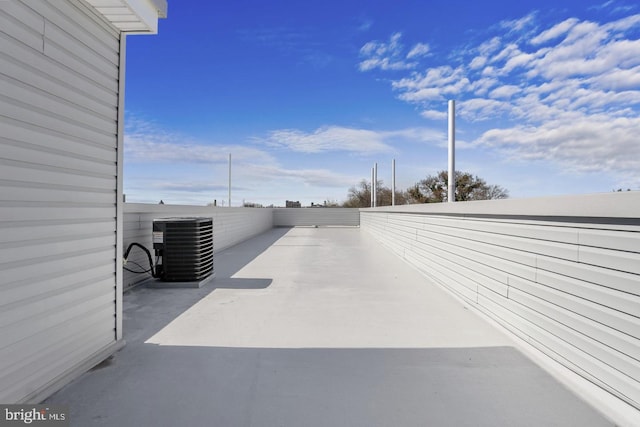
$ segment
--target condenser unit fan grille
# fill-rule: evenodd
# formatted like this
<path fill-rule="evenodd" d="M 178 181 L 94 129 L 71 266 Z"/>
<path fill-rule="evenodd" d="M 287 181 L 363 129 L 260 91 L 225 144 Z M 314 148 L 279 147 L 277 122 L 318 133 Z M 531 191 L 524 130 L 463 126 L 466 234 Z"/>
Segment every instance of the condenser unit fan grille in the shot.
<path fill-rule="evenodd" d="M 213 222 L 211 218 L 168 218 L 153 220 L 154 242 L 154 247 L 157 256 L 162 257 L 162 263 L 160 267 L 160 279 L 167 281 L 195 281 L 203 279 L 212 274 L 214 269 L 213 262 Z"/>

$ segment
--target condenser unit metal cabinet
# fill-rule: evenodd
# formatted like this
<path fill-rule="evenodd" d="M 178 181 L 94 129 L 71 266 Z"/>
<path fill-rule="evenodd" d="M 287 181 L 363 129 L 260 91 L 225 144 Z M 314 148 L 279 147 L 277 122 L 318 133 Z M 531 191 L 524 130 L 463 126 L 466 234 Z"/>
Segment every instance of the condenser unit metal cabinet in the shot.
<path fill-rule="evenodd" d="M 153 220 L 153 247 L 158 261 L 156 265 L 156 273 L 162 281 L 181 282 L 199 281 L 214 273 L 213 256 L 213 222 L 212 218 L 195 217 L 197 218 L 165 218 Z"/>

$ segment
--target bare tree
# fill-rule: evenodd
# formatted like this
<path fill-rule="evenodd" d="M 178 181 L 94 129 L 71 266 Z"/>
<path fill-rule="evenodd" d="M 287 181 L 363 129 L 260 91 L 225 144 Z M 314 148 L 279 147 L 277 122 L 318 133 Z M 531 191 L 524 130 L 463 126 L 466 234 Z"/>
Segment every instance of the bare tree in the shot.
<path fill-rule="evenodd" d="M 349 189 L 347 201 L 343 202 L 344 207 L 371 207 L 371 186 L 369 182 L 363 179 L 358 186 L 353 186 Z M 377 183 L 377 189 L 376 194 L 377 206 L 390 206 L 392 203 L 392 190 L 388 187 L 383 187 L 383 181 L 379 180 Z M 406 192 L 396 191 L 395 200 L 397 205 L 407 204 L 409 199 Z"/>
<path fill-rule="evenodd" d="M 456 185 L 455 200 L 460 201 L 499 199 L 508 198 L 508 191 L 500 186 L 487 184 L 485 180 L 469 173 L 456 171 L 455 176 Z M 430 203 L 447 201 L 448 197 L 448 172 L 444 170 L 433 176 L 431 175 L 417 183 L 407 191 L 412 203 Z"/>

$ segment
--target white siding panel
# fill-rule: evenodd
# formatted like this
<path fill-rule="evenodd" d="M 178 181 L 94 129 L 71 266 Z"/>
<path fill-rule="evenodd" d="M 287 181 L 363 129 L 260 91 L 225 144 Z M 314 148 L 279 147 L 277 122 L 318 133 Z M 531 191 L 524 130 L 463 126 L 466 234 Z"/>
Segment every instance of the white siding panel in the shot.
<path fill-rule="evenodd" d="M 13 244 L 6 245 L 0 244 L 0 259 L 2 259 L 4 264 L 23 262 L 30 259 L 43 258 L 53 253 L 63 254 L 66 253 L 74 253 L 80 251 L 89 251 L 109 246 L 113 239 L 113 233 L 110 232 L 103 235 L 97 234 L 93 234 L 89 237 L 82 239 L 66 240 L 60 239 L 53 242 L 45 243 L 39 242 L 35 245 L 29 246 L 25 246 Z M 9 246 L 6 250 L 3 246 Z"/>
<path fill-rule="evenodd" d="M 61 100 L 66 100 L 71 103 L 76 105 L 81 109 L 85 111 L 93 111 L 100 115 L 110 119 L 116 114 L 115 106 L 82 90 L 82 85 L 72 84 L 53 78 L 42 70 L 27 65 L 22 62 L 9 60 L 7 56 L 0 53 L 0 68 L 2 69 L 6 79 L 11 79 L 25 84 L 29 86 L 40 88 L 40 90 Z"/>
<path fill-rule="evenodd" d="M 6 34 L 15 38 L 35 50 L 42 51 L 43 45 L 44 19 L 25 6 L 21 3 L 16 1 L 5 1 L 0 8 L 0 29 Z"/>
<path fill-rule="evenodd" d="M 613 269 L 634 274 L 640 275 L 640 253 L 589 247 L 580 247 L 579 252 L 579 259 L 581 263 L 599 266 L 604 268 Z M 637 242 L 640 243 L 640 238 Z"/>
<path fill-rule="evenodd" d="M 582 281 L 599 285 L 615 290 L 629 293 L 640 296 L 640 279 L 638 275 L 614 269 L 609 269 L 582 263 L 576 263 L 549 257 L 539 255 L 537 259 L 537 267 L 539 272 L 548 272 L 555 273 Z"/>
<path fill-rule="evenodd" d="M 41 108 L 37 105 L 28 104 L 35 101 L 29 99 L 29 93 L 25 93 L 24 102 L 15 100 L 0 96 L 0 116 L 17 119 L 29 123 L 34 123 L 65 135 L 74 136 L 93 141 L 109 147 L 111 139 L 115 138 L 115 132 L 111 133 L 95 129 L 75 120 L 75 117 L 69 117 L 56 113 L 49 112 Z"/>
<path fill-rule="evenodd" d="M 24 183 L 18 182 L 13 185 L 5 181 L 0 181 L 0 191 L 9 199 L 13 201 L 22 201 L 26 202 L 30 201 L 47 202 L 55 203 L 60 202 L 67 202 L 72 203 L 83 197 L 87 203 L 106 204 L 112 202 L 113 196 L 112 191 L 70 186 L 58 186 L 42 184 Z"/>
<path fill-rule="evenodd" d="M 44 17 L 34 11 L 22 2 L 16 1 L 4 1 L 0 10 L 0 16 L 4 16 L 13 23 L 14 26 L 19 26 L 30 29 L 35 34 L 39 34 L 40 38 L 40 43 L 42 46 L 42 36 L 44 33 Z M 3 31 L 10 35 L 16 34 L 14 31 L 8 30 Z M 0 27 L 1 28 L 9 28 L 7 27 Z"/>
<path fill-rule="evenodd" d="M 115 177 L 115 175 L 93 173 L 76 169 L 53 167 L 41 164 L 4 159 L 0 158 L 0 180 L 9 181 L 14 180 L 19 182 L 46 183 L 51 185 L 70 186 L 82 186 L 85 188 L 94 188 L 100 190 L 110 190 L 110 184 Z"/>
<path fill-rule="evenodd" d="M 582 246 L 587 246 L 632 252 L 640 253 L 640 233 L 631 233 L 614 230 L 600 230 L 588 229 L 579 231 L 579 244 Z"/>
<path fill-rule="evenodd" d="M 92 83 L 102 87 L 110 92 L 113 91 L 117 92 L 117 82 L 113 82 L 108 75 L 98 68 L 82 57 L 77 55 L 73 52 L 66 49 L 66 48 L 52 42 L 45 43 L 45 55 L 60 63 L 67 64 L 73 69 L 87 78 L 92 81 Z"/>
<path fill-rule="evenodd" d="M 82 93 L 88 97 L 103 101 L 108 106 L 117 107 L 117 95 L 108 89 L 101 86 L 96 86 L 92 80 L 72 68 L 59 63 L 53 62 L 36 50 L 29 49 L 23 44 L 0 31 L 0 42 L 4 48 L 0 52 L 0 64 L 15 64 L 11 69 L 7 68 L 6 75 L 25 82 L 28 73 L 37 74 L 45 74 L 49 78 L 37 83 L 45 92 L 52 86 L 58 84 L 75 88 L 72 92 Z M 24 71 L 25 80 L 15 76 L 15 65 Z M 61 97 L 66 100 L 66 95 Z"/>
<path fill-rule="evenodd" d="M 101 349 L 110 345 L 112 341 L 109 337 L 112 328 L 108 327 L 111 320 L 107 313 L 107 308 L 113 304 L 109 302 L 103 308 L 88 312 L 81 319 L 74 319 L 59 325 L 57 329 L 48 330 L 47 334 L 43 334 L 23 343 L 17 350 L 24 355 L 32 346 L 37 345 L 43 340 L 51 344 L 44 349 L 49 357 L 45 359 L 35 353 L 29 352 L 29 356 L 24 359 L 18 364 L 13 365 L 8 375 L 0 377 L 0 381 L 8 387 L 0 392 L 0 399 L 6 401 L 10 396 L 19 395 L 27 396 L 36 392 L 45 384 L 55 381 L 59 372 L 66 372 L 74 368 L 76 362 L 96 353 L 96 349 Z M 50 337 L 59 337 L 54 340 Z"/>
<path fill-rule="evenodd" d="M 46 23 L 44 36 L 52 43 L 45 43 L 45 47 L 54 44 L 88 65 L 93 70 L 98 71 L 103 77 L 98 80 L 106 82 L 106 87 L 111 87 L 113 81 L 111 77 L 118 70 L 118 52 L 105 44 L 99 43 L 90 43 L 94 40 L 92 34 L 75 34 L 67 28 L 63 29 L 54 24 Z M 81 56 L 73 53 L 75 52 L 83 52 Z M 88 72 L 82 74 L 89 75 L 92 73 Z M 96 49 L 92 50 L 89 45 Z"/>
<path fill-rule="evenodd" d="M 37 105 L 39 110 L 46 114 L 53 115 L 57 117 L 63 116 L 66 121 L 97 130 L 97 131 L 112 134 L 116 133 L 116 123 L 112 117 L 99 116 L 93 111 L 86 110 L 83 106 L 71 103 L 62 98 L 55 96 L 14 79 L 0 78 L 0 92 L 6 97 L 5 101 L 14 105 L 25 105 L 25 100 L 29 101 L 28 107 L 32 108 L 33 103 Z"/>
<path fill-rule="evenodd" d="M 32 258 L 21 262 L 11 263 L 0 263 L 0 269 L 3 273 L 3 292 L 7 289 L 10 293 L 13 288 L 28 283 L 32 283 L 37 286 L 49 277 L 61 276 L 74 271 L 83 271 L 83 277 L 87 277 L 91 273 L 90 269 L 96 269 L 96 271 L 106 264 L 105 259 L 114 259 L 114 252 L 110 249 L 101 248 L 93 251 L 77 251 L 70 253 L 64 253 L 52 255 L 37 259 Z M 43 277 L 42 271 L 47 272 L 47 277 Z M 35 264 L 39 268 L 33 268 Z"/>
<path fill-rule="evenodd" d="M 39 151 L 53 153 L 60 153 L 67 152 L 69 157 L 84 160 L 84 159 L 101 162 L 109 162 L 113 161 L 112 154 L 115 151 L 113 147 L 97 144 L 92 141 L 53 131 L 46 128 L 0 116 L 0 127 L 3 131 L 3 135 L 2 142 L 8 145 L 17 144 Z"/>
<path fill-rule="evenodd" d="M 502 208 L 505 204 L 496 202 L 493 213 L 490 204 L 457 203 L 449 206 L 418 206 L 407 208 L 409 212 L 386 208 L 361 210 L 361 227 L 432 279 L 482 310 L 555 359 L 639 409 L 640 407 L 640 222 L 637 217 L 640 207 L 640 198 L 632 193 L 613 206 L 610 218 L 603 215 L 600 195 L 593 197 L 594 212 L 583 211 L 584 217 L 555 215 L 546 220 L 540 206 L 547 206 L 557 212 L 573 210 L 572 206 L 560 207 L 557 200 L 531 202 L 531 212 L 538 211 L 537 219 L 527 216 L 527 201 L 512 202 L 520 214 L 506 217 Z M 469 210 L 481 205 L 481 213 L 476 218 Z M 590 204 L 586 196 L 579 201 L 586 206 Z"/>
<path fill-rule="evenodd" d="M 543 270 L 538 269 L 536 273 L 537 282 L 544 285 L 581 298 L 609 307 L 618 311 L 640 317 L 637 310 L 640 305 L 640 296 L 610 288 L 605 286 Z M 627 275 L 629 281 L 636 280 L 633 276 Z"/>
<path fill-rule="evenodd" d="M 118 63 L 118 44 L 114 44 L 111 40 L 119 38 L 119 31 L 82 2 L 78 0 L 65 1 L 53 0 L 22 0 L 25 4 L 35 12 L 46 17 L 47 21 L 61 28 L 86 44 L 89 51 L 98 52 L 115 63 Z"/>
<path fill-rule="evenodd" d="M 75 155 L 71 156 L 63 151 L 51 149 L 45 150 L 36 145 L 32 145 L 15 141 L 10 141 L 0 138 L 0 148 L 2 146 L 3 158 L 9 160 L 20 161 L 19 159 L 29 159 L 31 164 L 44 165 L 56 168 L 61 168 L 75 170 L 86 173 L 97 174 L 104 176 L 114 176 L 116 168 L 114 161 L 103 160 Z M 77 160 L 85 160 L 80 162 Z"/>
<path fill-rule="evenodd" d="M 495 299 L 491 294 L 489 298 L 481 295 L 479 299 L 479 306 L 487 309 L 489 313 L 530 343 L 554 359 L 625 401 L 634 405 L 640 400 L 640 384 L 625 374 L 550 333 L 541 326 L 540 317 L 526 308 L 514 302 Z M 520 313 L 528 313 L 522 318 Z"/>
<path fill-rule="evenodd" d="M 29 401 L 95 356 L 116 345 L 115 321 L 116 309 L 116 202 L 119 33 L 82 2 L 75 0 L 55 1 L 4 1 L 0 13 L 0 382 L 0 401 L 6 403 Z"/>

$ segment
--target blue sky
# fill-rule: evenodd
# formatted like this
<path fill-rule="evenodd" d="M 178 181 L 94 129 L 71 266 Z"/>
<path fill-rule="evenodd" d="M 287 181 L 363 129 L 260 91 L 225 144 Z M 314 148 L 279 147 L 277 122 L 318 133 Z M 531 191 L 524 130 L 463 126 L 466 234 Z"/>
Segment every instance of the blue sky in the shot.
<path fill-rule="evenodd" d="M 457 100 L 456 169 L 471 172 L 508 189 L 512 198 L 604 192 L 619 188 L 640 190 L 640 4 L 632 1 L 436 1 L 414 0 L 378 1 L 259 1 L 207 2 L 186 0 L 169 2 L 168 18 L 160 21 L 158 35 L 127 37 L 124 188 L 129 202 L 199 204 L 227 201 L 228 153 L 232 154 L 232 206 L 247 202 L 284 205 L 285 200 L 299 200 L 304 204 L 346 200 L 349 187 L 370 178 L 371 167 L 378 162 L 378 178 L 391 185 L 391 160 L 396 159 L 398 188 L 403 189 L 447 167 L 447 100 Z"/>

